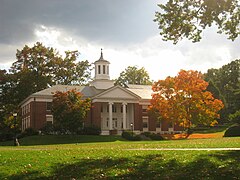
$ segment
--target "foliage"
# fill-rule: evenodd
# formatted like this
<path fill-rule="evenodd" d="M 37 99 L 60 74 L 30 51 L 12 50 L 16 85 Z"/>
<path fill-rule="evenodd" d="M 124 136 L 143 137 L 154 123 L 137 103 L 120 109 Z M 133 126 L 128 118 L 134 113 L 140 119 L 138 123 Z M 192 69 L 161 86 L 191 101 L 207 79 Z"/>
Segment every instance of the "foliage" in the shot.
<path fill-rule="evenodd" d="M 141 134 L 143 135 L 150 138 L 152 140 L 164 140 L 164 139 L 161 135 L 149 132 L 145 132 Z"/>
<path fill-rule="evenodd" d="M 194 42 L 197 42 L 201 40 L 201 35 L 204 29 L 213 25 L 215 25 L 218 29 L 218 33 L 223 33 L 227 35 L 228 39 L 235 40 L 239 36 L 240 32 L 239 26 L 240 24 L 240 9 L 238 0 L 206 0 L 202 1 L 200 0 L 194 1 L 172 0 L 168 0 L 167 3 L 158 5 L 160 9 L 155 15 L 156 19 L 154 21 L 158 23 L 160 31 L 160 35 L 162 35 L 164 40 L 172 40 L 176 44 L 180 39 L 181 41 L 184 37 Z"/>
<path fill-rule="evenodd" d="M 229 114 L 233 114 L 234 113 L 240 109 L 240 59 L 239 61 L 238 59 L 226 65 L 225 65 L 218 69 L 209 69 L 205 75 L 204 74 L 204 78 L 209 84 L 207 90 L 213 93 L 214 97 L 222 100 L 224 104 L 224 109 L 219 113 L 221 113 L 222 121 L 224 121 L 224 119 L 228 119 Z"/>
<path fill-rule="evenodd" d="M 8 141 L 13 139 L 15 135 L 14 134 L 13 132 L 3 131 L 1 131 L 0 134 L 0 142 L 3 141 Z"/>
<path fill-rule="evenodd" d="M 150 80 L 150 78 L 148 72 L 143 68 L 145 67 L 140 68 L 140 69 L 136 66 L 128 66 L 125 70 L 121 72 L 119 77 L 116 81 L 115 85 L 120 85 L 124 87 L 127 87 L 128 84 L 147 85 L 151 85 L 153 83 Z"/>
<path fill-rule="evenodd" d="M 0 129 L 5 128 L 3 122 L 8 116 L 19 109 L 18 105 L 27 97 L 33 93 L 44 89 L 50 86 L 57 84 L 86 84 L 90 77 L 90 65 L 88 61 L 82 61 L 76 62 L 79 55 L 79 51 L 66 51 L 64 57 L 59 54 L 56 50 L 50 47 L 45 47 L 42 43 L 38 42 L 31 47 L 25 45 L 22 50 L 17 50 L 16 56 L 17 60 L 13 63 L 9 71 L 4 70 L 0 70 Z"/>
<path fill-rule="evenodd" d="M 81 129 L 79 133 L 78 131 L 78 134 L 89 135 L 100 135 L 101 131 L 102 130 L 98 127 L 94 126 L 85 126 L 82 130 Z"/>
<path fill-rule="evenodd" d="M 234 113 L 229 115 L 229 117 L 230 121 L 240 124 L 240 110 L 239 110 Z"/>
<path fill-rule="evenodd" d="M 63 130 L 72 132 L 76 132 L 82 127 L 83 121 L 86 116 L 88 111 L 90 110 L 91 104 L 90 99 L 82 99 L 82 94 L 78 92 L 74 89 L 63 92 L 57 91 L 53 96 L 53 105 L 52 109 L 54 120 L 55 125 L 59 127 L 59 128 Z"/>
<path fill-rule="evenodd" d="M 232 126 L 227 129 L 224 135 L 224 137 L 233 137 L 240 136 L 240 125 L 238 124 L 233 126 Z"/>
<path fill-rule="evenodd" d="M 21 136 L 23 137 L 27 136 L 31 136 L 38 135 L 38 131 L 37 131 L 32 128 L 27 128 L 23 131 L 25 132 L 22 132 Z"/>
<path fill-rule="evenodd" d="M 196 71 L 188 70 L 190 71 L 181 70 L 176 77 L 168 77 L 164 80 L 160 80 L 154 84 L 152 88 L 154 92 L 152 96 L 151 105 L 149 109 L 150 111 L 154 111 L 159 113 L 162 118 L 170 122 L 176 123 L 186 128 L 189 128 L 193 125 L 203 124 L 204 125 L 212 125 L 216 123 L 216 119 L 219 118 L 219 114 L 216 113 L 223 108 L 223 103 L 219 100 L 214 98 L 210 92 L 206 90 L 208 83 L 202 79 L 202 74 Z"/>
<path fill-rule="evenodd" d="M 42 134 L 47 135 L 54 134 L 57 130 L 54 124 L 50 123 L 45 123 L 43 127 L 40 129 L 41 133 Z"/>
<path fill-rule="evenodd" d="M 137 135 L 133 132 L 129 131 L 126 131 L 122 132 L 122 137 L 127 140 L 134 141 L 141 141 L 141 139 L 142 141 L 141 136 Z"/>
<path fill-rule="evenodd" d="M 55 84 L 63 84 L 67 85 L 72 84 L 81 84 L 85 82 L 90 77 L 89 66 L 88 61 L 76 62 L 79 55 L 78 51 L 65 51 L 65 57 L 62 57 L 56 50 L 51 47 L 45 47 L 42 43 L 38 42 L 32 47 L 25 45 L 22 50 L 17 50 L 16 57 L 17 57 L 17 61 L 13 63 L 11 68 L 11 72 L 16 73 L 26 70 L 31 73 L 37 91 L 45 88 L 50 85 Z"/>

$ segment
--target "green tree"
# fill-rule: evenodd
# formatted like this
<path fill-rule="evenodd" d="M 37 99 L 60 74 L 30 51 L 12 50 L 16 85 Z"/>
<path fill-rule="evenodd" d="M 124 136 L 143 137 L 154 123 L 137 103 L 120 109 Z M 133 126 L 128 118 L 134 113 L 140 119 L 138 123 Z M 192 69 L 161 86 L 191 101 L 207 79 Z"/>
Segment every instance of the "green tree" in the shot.
<path fill-rule="evenodd" d="M 38 42 L 32 47 L 28 47 L 27 45 L 21 50 L 17 50 L 16 56 L 18 60 L 12 64 L 14 65 L 11 68 L 11 72 L 15 74 L 24 71 L 30 73 L 35 84 L 35 91 L 38 91 L 44 89 L 49 86 L 56 84 L 63 84 L 67 85 L 72 84 L 84 84 L 89 80 L 90 76 L 90 65 L 88 61 L 84 61 L 76 62 L 79 55 L 78 51 L 65 51 L 65 57 L 62 57 L 58 52 L 58 51 L 50 47 L 45 47 L 42 43 Z"/>
<path fill-rule="evenodd" d="M 91 66 L 88 61 L 82 61 L 76 62 L 79 55 L 78 51 L 65 51 L 65 57 L 61 56 L 56 50 L 50 47 L 45 47 L 42 43 L 38 42 L 32 46 L 34 47 L 24 46 L 22 50 L 17 50 L 16 56 L 17 60 L 13 63 L 9 71 L 1 70 L 0 73 L 0 123 L 4 121 L 5 118 L 10 116 L 12 113 L 17 111 L 19 103 L 31 94 L 49 87 L 56 84 L 63 84 L 67 85 L 74 84 L 86 84 L 90 78 L 90 74 Z"/>
<path fill-rule="evenodd" d="M 180 39 L 181 41 L 184 37 L 194 42 L 197 42 L 201 40 L 201 35 L 203 30 L 210 26 L 215 25 L 218 29 L 218 33 L 223 33 L 227 35 L 228 39 L 235 40 L 239 36 L 240 32 L 239 26 L 240 24 L 240 8 L 238 0 L 169 0 L 164 4 L 160 4 L 158 5 L 160 9 L 155 15 L 155 19 L 154 21 L 158 23 L 160 31 L 160 35 L 162 35 L 164 40 L 172 40 L 176 44 Z"/>
<path fill-rule="evenodd" d="M 90 99 L 82 99 L 82 94 L 73 89 L 65 92 L 62 92 L 58 91 L 54 94 L 53 98 L 52 113 L 53 111 L 54 122 L 56 126 L 65 131 L 69 130 L 71 132 L 75 132 L 81 128 L 83 123 L 84 118 L 86 118 L 87 114 L 87 113 L 90 109 L 91 105 L 91 103 Z"/>
<path fill-rule="evenodd" d="M 212 92 L 214 96 L 214 97 L 218 98 L 222 100 L 225 106 L 223 110 L 221 111 L 221 115 L 223 119 L 227 120 L 229 115 L 234 113 L 240 109 L 240 60 L 235 60 L 228 64 L 221 67 L 222 68 L 216 69 L 209 69 L 205 75 L 204 74 L 204 79 L 208 82 L 209 82 L 208 90 Z"/>
<path fill-rule="evenodd" d="M 229 117 L 230 121 L 240 124 L 240 110 L 239 110 L 234 113 L 229 115 Z"/>
<path fill-rule="evenodd" d="M 124 87 L 125 87 L 129 84 L 146 85 L 150 85 L 153 83 L 150 80 L 150 79 L 148 72 L 144 69 L 146 68 L 139 68 L 136 66 L 128 66 L 125 70 L 121 72 L 119 77 L 118 78 L 115 83 L 115 85 L 120 85 Z"/>

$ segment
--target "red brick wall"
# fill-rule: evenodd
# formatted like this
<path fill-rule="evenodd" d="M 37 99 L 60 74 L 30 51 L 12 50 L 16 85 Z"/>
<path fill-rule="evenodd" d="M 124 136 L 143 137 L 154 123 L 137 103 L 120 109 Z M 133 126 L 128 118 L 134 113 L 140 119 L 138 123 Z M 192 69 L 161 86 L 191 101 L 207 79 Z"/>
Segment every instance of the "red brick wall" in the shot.
<path fill-rule="evenodd" d="M 91 106 L 91 109 L 87 112 L 87 116 L 84 121 L 85 126 L 90 126 L 92 123 L 92 115 L 93 109 Z"/>
<path fill-rule="evenodd" d="M 161 130 L 164 131 L 168 131 L 169 126 L 169 122 L 165 120 L 161 120 Z"/>
<path fill-rule="evenodd" d="M 142 105 L 136 104 L 135 102 L 134 107 L 134 130 L 138 130 L 142 131 L 143 129 L 142 114 Z"/>
<path fill-rule="evenodd" d="M 92 104 L 93 108 L 92 106 L 92 125 L 96 126 L 100 128 L 101 128 L 101 104 L 100 102 L 96 102 Z"/>
<path fill-rule="evenodd" d="M 149 127 L 149 131 L 155 131 L 156 129 L 156 121 L 157 121 L 155 117 L 151 115 L 147 116 L 149 117 L 148 121 Z"/>
<path fill-rule="evenodd" d="M 37 130 L 41 128 L 45 125 L 46 119 L 46 114 L 51 114 L 51 112 L 46 110 L 46 102 L 40 102 L 34 101 L 32 102 L 31 103 L 31 121 L 30 119 L 31 123 L 31 127 L 32 127 Z"/>

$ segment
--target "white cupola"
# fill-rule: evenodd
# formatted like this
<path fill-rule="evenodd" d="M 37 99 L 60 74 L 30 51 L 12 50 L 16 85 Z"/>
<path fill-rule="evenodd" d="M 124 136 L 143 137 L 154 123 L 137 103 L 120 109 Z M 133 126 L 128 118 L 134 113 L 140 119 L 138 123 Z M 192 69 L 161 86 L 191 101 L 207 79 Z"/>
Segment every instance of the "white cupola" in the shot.
<path fill-rule="evenodd" d="M 94 78 L 95 80 L 100 79 L 108 80 L 110 79 L 109 72 L 109 63 L 110 65 L 109 61 L 105 60 L 104 61 L 103 55 L 102 48 L 101 51 L 101 55 L 99 59 L 100 60 L 98 60 L 94 62 L 95 68 L 95 76 Z"/>
<path fill-rule="evenodd" d="M 109 72 L 109 68 L 110 62 L 106 60 L 104 60 L 103 55 L 102 48 L 101 50 L 101 54 L 99 60 L 98 60 L 94 62 L 95 68 L 95 74 L 94 79 L 91 83 L 90 81 L 90 86 L 94 86 L 97 89 L 107 89 L 113 86 L 114 86 L 114 80 L 110 80 Z"/>

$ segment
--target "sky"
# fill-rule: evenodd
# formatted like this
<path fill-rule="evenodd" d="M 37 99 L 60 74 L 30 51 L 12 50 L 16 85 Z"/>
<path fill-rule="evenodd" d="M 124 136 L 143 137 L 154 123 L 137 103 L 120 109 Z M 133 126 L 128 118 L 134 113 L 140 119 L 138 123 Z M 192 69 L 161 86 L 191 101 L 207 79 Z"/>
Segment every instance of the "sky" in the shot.
<path fill-rule="evenodd" d="M 215 27 L 204 30 L 202 42 L 194 43 L 186 39 L 181 41 L 176 45 L 171 42 L 162 41 L 158 28 L 158 24 L 152 20 L 155 18 L 155 12 L 159 9 L 157 3 L 162 3 L 166 0 L 50 0 L 0 0 L 0 69 L 8 69 L 16 59 L 15 55 L 17 49 L 21 50 L 26 45 L 33 46 L 37 41 L 41 42 L 48 47 L 54 47 L 61 53 L 67 50 L 77 50 L 81 53 L 78 60 L 87 60 L 92 63 L 99 59 L 102 47 L 104 59 L 110 61 L 110 73 L 111 79 L 116 79 L 122 71 L 129 66 L 133 66 L 144 67 L 148 72 L 151 79 L 155 81 L 170 76 L 176 76 L 180 69 L 191 70 L 197 70 L 204 73 L 211 68 L 218 68 L 240 57 L 240 42 L 239 38 L 234 41 L 228 40 L 226 36 L 217 34 Z"/>

